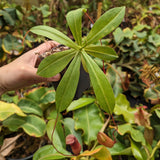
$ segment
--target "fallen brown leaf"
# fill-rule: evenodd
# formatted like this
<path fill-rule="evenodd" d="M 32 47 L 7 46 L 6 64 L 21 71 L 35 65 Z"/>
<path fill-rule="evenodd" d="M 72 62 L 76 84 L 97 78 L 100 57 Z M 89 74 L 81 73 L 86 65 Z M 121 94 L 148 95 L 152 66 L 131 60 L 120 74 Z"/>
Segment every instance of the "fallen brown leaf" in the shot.
<path fill-rule="evenodd" d="M 13 150 L 16 144 L 16 140 L 23 134 L 20 134 L 16 136 L 11 138 L 6 138 L 4 141 L 2 146 L 0 150 L 0 155 L 5 157 L 6 156 Z"/>

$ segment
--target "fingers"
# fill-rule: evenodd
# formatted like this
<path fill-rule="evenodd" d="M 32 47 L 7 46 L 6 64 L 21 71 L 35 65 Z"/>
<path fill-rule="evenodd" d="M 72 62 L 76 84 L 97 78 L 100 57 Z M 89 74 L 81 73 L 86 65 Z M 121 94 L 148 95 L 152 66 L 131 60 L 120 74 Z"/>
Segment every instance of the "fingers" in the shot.
<path fill-rule="evenodd" d="M 47 41 L 43 43 L 37 47 L 27 52 L 18 58 L 18 60 L 23 61 L 23 62 L 31 65 L 32 66 L 33 66 L 37 65 L 36 68 L 38 65 L 36 64 L 39 64 L 41 60 L 42 59 L 38 59 L 40 53 L 41 54 L 45 53 L 45 52 L 50 50 L 58 45 L 59 45 L 59 43 L 54 41 Z M 39 60 L 37 63 L 37 59 Z"/>
<path fill-rule="evenodd" d="M 54 41 L 47 41 L 45 42 L 34 49 L 35 54 L 36 53 L 43 54 L 45 52 L 50 50 L 55 47 L 59 45 L 59 43 Z"/>

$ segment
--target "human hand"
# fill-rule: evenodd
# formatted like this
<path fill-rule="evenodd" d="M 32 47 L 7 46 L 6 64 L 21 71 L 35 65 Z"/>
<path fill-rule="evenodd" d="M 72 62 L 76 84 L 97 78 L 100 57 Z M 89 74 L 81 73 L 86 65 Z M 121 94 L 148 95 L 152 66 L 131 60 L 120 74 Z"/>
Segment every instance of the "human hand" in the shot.
<path fill-rule="evenodd" d="M 46 82 L 57 81 L 60 79 L 60 74 L 58 74 L 55 76 L 50 78 L 46 78 L 38 76 L 36 73 L 37 73 L 37 69 L 35 66 L 39 55 L 37 54 L 42 54 L 47 51 L 48 51 L 52 48 L 60 44 L 59 43 L 52 41 L 48 41 L 31 50 L 27 52 L 15 60 L 8 64 L 0 68 L 0 94 L 1 94 L 7 91 L 19 89 L 21 88 L 42 82 Z"/>

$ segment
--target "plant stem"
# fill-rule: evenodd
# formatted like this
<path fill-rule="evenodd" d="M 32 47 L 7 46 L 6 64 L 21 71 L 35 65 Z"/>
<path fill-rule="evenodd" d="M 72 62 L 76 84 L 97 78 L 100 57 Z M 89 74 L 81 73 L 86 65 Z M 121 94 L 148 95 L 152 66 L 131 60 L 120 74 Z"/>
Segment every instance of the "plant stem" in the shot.
<path fill-rule="evenodd" d="M 60 154 L 66 157 L 70 157 L 74 155 L 70 155 L 68 154 L 69 155 L 64 154 L 57 149 L 53 142 L 53 135 L 56 128 L 57 120 L 58 122 L 59 113 L 57 113 L 57 117 L 56 117 L 54 126 L 51 136 L 51 142 L 53 146 L 54 149 Z"/>
<path fill-rule="evenodd" d="M 157 149 L 160 148 L 160 139 L 155 147 L 154 147 L 149 159 L 150 160 L 152 159 Z"/>
<path fill-rule="evenodd" d="M 100 131 L 100 132 L 104 132 L 104 131 L 108 124 L 110 120 L 111 116 L 109 115 L 108 119 L 106 121 Z"/>

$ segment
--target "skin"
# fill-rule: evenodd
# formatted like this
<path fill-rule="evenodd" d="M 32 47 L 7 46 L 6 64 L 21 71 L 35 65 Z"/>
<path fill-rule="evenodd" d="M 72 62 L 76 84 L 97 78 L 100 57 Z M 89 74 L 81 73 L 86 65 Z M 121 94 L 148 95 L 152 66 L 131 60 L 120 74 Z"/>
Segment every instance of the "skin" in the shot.
<path fill-rule="evenodd" d="M 57 74 L 56 76 L 48 78 L 41 77 L 36 74 L 37 73 L 37 69 L 36 65 L 38 58 L 39 54 L 41 54 L 45 52 L 50 50 L 51 48 L 55 47 L 60 44 L 59 43 L 52 41 L 48 41 L 31 50 L 25 53 L 15 60 L 8 64 L 0 68 L 0 95 L 7 91 L 20 89 L 21 88 L 42 82 L 46 82 L 57 81 L 60 79 L 60 74 Z"/>

